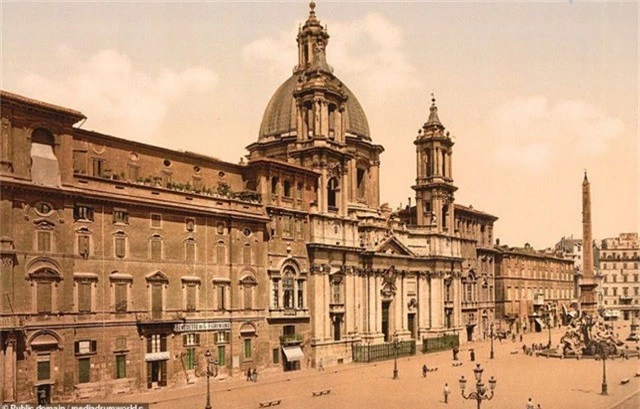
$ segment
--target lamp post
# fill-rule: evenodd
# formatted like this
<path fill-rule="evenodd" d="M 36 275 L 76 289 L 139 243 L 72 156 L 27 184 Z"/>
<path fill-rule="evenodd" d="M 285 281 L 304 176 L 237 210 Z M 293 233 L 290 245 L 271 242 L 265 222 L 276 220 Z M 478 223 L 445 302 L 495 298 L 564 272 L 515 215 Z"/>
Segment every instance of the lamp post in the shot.
<path fill-rule="evenodd" d="M 217 360 L 211 360 L 211 352 L 207 349 L 204 354 L 206 361 L 207 388 L 207 399 L 205 409 L 212 409 L 210 401 L 210 376 L 217 376 L 217 364 L 218 364 Z M 214 371 L 211 370 L 211 364 L 215 365 L 214 366 Z"/>
<path fill-rule="evenodd" d="M 600 341 L 597 345 L 600 353 L 603 365 L 602 366 L 603 372 L 602 376 L 601 395 L 608 395 L 608 387 L 606 379 L 606 365 L 607 353 L 606 344 L 604 341 Z"/>
<path fill-rule="evenodd" d="M 393 378 L 394 380 L 399 378 L 398 375 L 397 361 L 398 353 L 398 337 L 397 333 L 394 332 L 393 340 L 394 356 L 394 363 Z"/>
<path fill-rule="evenodd" d="M 462 397 L 467 400 L 475 400 L 477 403 L 477 408 L 480 409 L 482 401 L 487 400 L 491 400 L 494 396 L 494 390 L 497 382 L 493 376 L 488 380 L 489 388 L 487 389 L 482 381 L 482 376 L 483 370 L 479 363 L 474 370 L 474 376 L 476 380 L 476 390 L 471 392 L 467 395 L 465 395 L 465 389 L 467 380 L 463 375 L 459 380 Z"/>
<path fill-rule="evenodd" d="M 494 338 L 494 322 L 492 321 L 490 325 L 490 341 L 491 345 L 490 354 L 490 359 L 494 359 L 494 348 L 493 344 Z"/>
<path fill-rule="evenodd" d="M 551 304 L 547 304 L 546 313 L 547 311 L 546 318 L 546 322 L 548 329 L 548 336 L 549 334 L 548 341 L 548 348 L 550 349 L 552 344 L 551 343 L 551 311 L 552 309 Z"/>

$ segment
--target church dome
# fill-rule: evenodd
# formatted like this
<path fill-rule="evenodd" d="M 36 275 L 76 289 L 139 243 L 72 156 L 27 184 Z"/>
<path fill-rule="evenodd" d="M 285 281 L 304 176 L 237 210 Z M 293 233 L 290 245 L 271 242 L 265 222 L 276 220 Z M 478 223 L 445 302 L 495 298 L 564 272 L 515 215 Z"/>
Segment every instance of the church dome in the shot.
<path fill-rule="evenodd" d="M 296 102 L 294 97 L 294 93 L 300 74 L 294 74 L 281 85 L 276 91 L 270 100 L 265 110 L 260 128 L 259 136 L 259 140 L 264 140 L 296 132 L 297 121 L 296 114 Z M 345 109 L 346 121 L 346 132 L 362 138 L 366 140 L 370 140 L 370 136 L 368 122 L 366 116 L 362 107 L 353 93 L 343 84 L 342 89 L 347 97 Z"/>

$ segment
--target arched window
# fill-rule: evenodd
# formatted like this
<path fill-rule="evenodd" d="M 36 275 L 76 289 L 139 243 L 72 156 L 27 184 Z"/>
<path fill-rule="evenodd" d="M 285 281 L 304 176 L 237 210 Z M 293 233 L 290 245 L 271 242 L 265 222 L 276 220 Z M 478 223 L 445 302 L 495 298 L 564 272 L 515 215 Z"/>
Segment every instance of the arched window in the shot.
<path fill-rule="evenodd" d="M 254 293 L 258 283 L 255 277 L 251 274 L 246 274 L 240 281 L 240 287 L 243 293 L 243 302 L 245 310 L 249 310 L 253 309 L 254 301 Z"/>
<path fill-rule="evenodd" d="M 425 162 L 426 170 L 426 176 L 428 177 L 432 176 L 432 153 L 430 149 L 428 149 L 427 151 L 426 149 L 426 154 L 425 158 L 426 158 Z"/>
<path fill-rule="evenodd" d="M 284 196 L 288 198 L 292 197 L 291 196 L 291 183 L 289 180 L 285 180 L 284 183 Z"/>
<path fill-rule="evenodd" d="M 294 309 L 295 307 L 294 303 L 295 297 L 295 272 L 292 267 L 286 267 L 284 271 L 282 283 L 283 293 L 283 307 L 286 309 Z"/>
<path fill-rule="evenodd" d="M 271 182 L 271 192 L 273 195 L 277 195 L 278 193 L 278 178 L 276 177 L 272 177 Z"/>
<path fill-rule="evenodd" d="M 58 161 L 54 151 L 55 139 L 53 135 L 50 131 L 43 128 L 38 128 L 31 134 L 31 175 L 33 183 L 42 185 L 58 187 L 61 185 L 61 179 Z"/>
<path fill-rule="evenodd" d="M 330 139 L 334 139 L 335 137 L 335 130 L 336 116 L 335 112 L 336 110 L 336 106 L 332 104 L 328 106 L 329 120 L 329 135 L 328 135 Z"/>
<path fill-rule="evenodd" d="M 365 165 L 358 165 L 357 172 L 357 199 L 364 199 L 366 195 L 367 188 L 367 184 L 368 172 Z"/>
<path fill-rule="evenodd" d="M 338 183 L 337 178 L 333 177 L 327 182 L 327 198 L 329 210 L 337 210 L 337 195 Z"/>

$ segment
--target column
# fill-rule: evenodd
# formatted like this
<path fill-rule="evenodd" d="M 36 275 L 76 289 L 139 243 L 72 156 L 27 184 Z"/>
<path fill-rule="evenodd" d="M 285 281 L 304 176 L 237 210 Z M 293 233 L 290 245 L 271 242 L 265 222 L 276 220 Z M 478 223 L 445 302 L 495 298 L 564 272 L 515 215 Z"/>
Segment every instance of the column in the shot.
<path fill-rule="evenodd" d="M 329 305 L 331 297 L 331 290 L 329 276 L 328 271 L 327 274 L 323 276 L 323 281 L 322 279 L 324 290 L 323 292 L 324 296 L 323 313 L 322 317 L 324 324 L 324 328 L 323 339 L 332 339 L 331 335 L 332 333 L 332 325 L 329 312 Z"/>
<path fill-rule="evenodd" d="M 326 166 L 321 168 L 320 182 L 318 189 L 318 209 L 319 213 L 325 213 L 328 211 L 327 202 L 327 173 Z"/>
<path fill-rule="evenodd" d="M 355 322 L 355 311 L 357 307 L 357 301 L 355 295 L 354 280 L 354 276 L 351 274 L 346 274 L 345 279 L 345 328 L 346 334 L 350 334 L 354 332 Z"/>
<path fill-rule="evenodd" d="M 372 271 L 368 277 L 369 292 L 368 309 L 368 331 L 371 333 L 375 333 L 378 327 L 377 323 L 376 304 L 377 297 L 376 292 L 376 283 Z"/>
<path fill-rule="evenodd" d="M 339 204 L 340 208 L 340 213 L 342 216 L 346 216 L 348 212 L 347 211 L 348 205 L 347 207 L 348 199 L 348 188 L 349 174 L 347 171 L 348 167 L 348 163 L 341 163 L 342 173 L 341 179 L 340 202 Z M 343 227 L 342 231 L 343 237 L 342 243 L 344 244 L 345 234 L 345 230 Z"/>
<path fill-rule="evenodd" d="M 313 338 L 320 341 L 324 339 L 323 322 L 325 299 L 324 301 L 323 283 L 324 275 L 321 273 L 316 273 L 311 278 L 313 281 L 313 291 L 314 293 L 312 298 L 314 307 L 313 314 L 314 317 L 313 322 L 313 332 L 314 330 Z"/>
<path fill-rule="evenodd" d="M 394 309 L 394 327 L 392 332 L 391 330 L 391 335 L 394 332 L 400 332 L 404 329 L 402 313 L 403 308 L 403 304 L 402 283 L 403 279 L 400 275 L 397 281 L 397 287 L 396 292 L 393 303 Z"/>
<path fill-rule="evenodd" d="M 432 315 L 433 315 L 432 327 L 438 329 L 442 328 L 443 322 L 444 306 L 443 299 L 444 301 L 443 292 L 443 285 L 441 277 L 436 277 L 431 280 L 433 290 L 432 294 L 433 304 L 432 302 L 433 311 Z"/>
<path fill-rule="evenodd" d="M 2 361 L 4 365 L 2 376 L 3 374 L 2 385 L 3 385 L 2 396 L 0 396 L 2 402 L 16 402 L 16 366 L 17 362 L 16 357 L 16 339 L 14 334 L 10 334 L 6 342 L 6 349 Z"/>
<path fill-rule="evenodd" d="M 370 168 L 370 185 L 369 189 L 371 200 L 368 204 L 376 208 L 380 206 L 379 177 L 379 170 L 380 162 L 376 159 Z"/>
<path fill-rule="evenodd" d="M 426 277 L 419 275 L 417 280 L 418 288 L 418 325 L 420 330 L 426 329 L 429 325 L 429 310 L 428 283 Z"/>

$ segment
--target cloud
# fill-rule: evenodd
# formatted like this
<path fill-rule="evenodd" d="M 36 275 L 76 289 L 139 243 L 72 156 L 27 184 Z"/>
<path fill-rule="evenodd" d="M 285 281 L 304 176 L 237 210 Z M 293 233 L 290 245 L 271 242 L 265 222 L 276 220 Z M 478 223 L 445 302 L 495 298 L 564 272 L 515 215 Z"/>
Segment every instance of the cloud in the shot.
<path fill-rule="evenodd" d="M 409 60 L 404 50 L 404 34 L 402 29 L 378 13 L 372 12 L 357 20 L 332 22 L 329 32 L 331 38 L 327 47 L 327 62 L 333 66 L 338 77 L 352 79 L 347 85 L 358 94 L 375 101 L 381 101 L 390 93 L 422 86 L 416 77 L 416 69 Z M 243 59 L 249 64 L 262 66 L 266 71 L 281 80 L 297 62 L 297 48 L 295 40 L 298 30 L 297 29 L 283 31 L 275 36 L 269 36 L 257 39 L 243 47 Z"/>
<path fill-rule="evenodd" d="M 582 100 L 561 100 L 551 105 L 545 96 L 532 96 L 512 100 L 495 109 L 489 116 L 489 127 L 496 149 L 493 156 L 496 162 L 507 167 L 519 169 L 528 173 L 542 173 L 549 169 L 563 155 L 599 155 L 605 153 L 611 143 L 624 129 L 624 124 L 620 119 L 608 116 L 597 108 Z"/>
<path fill-rule="evenodd" d="M 82 62 L 72 49 L 60 45 L 57 55 L 64 61 L 69 73 L 61 79 L 50 79 L 34 73 L 24 75 L 18 82 L 19 91 L 31 95 L 37 95 L 39 99 L 73 108 L 80 107 L 88 117 L 87 125 L 97 130 L 123 137 L 134 137 L 138 140 L 149 140 L 161 126 L 172 103 L 189 92 L 205 92 L 214 88 L 218 80 L 216 74 L 206 67 L 201 66 L 191 67 L 178 72 L 164 68 L 156 76 L 136 69 L 129 57 L 115 50 L 101 50 Z"/>

